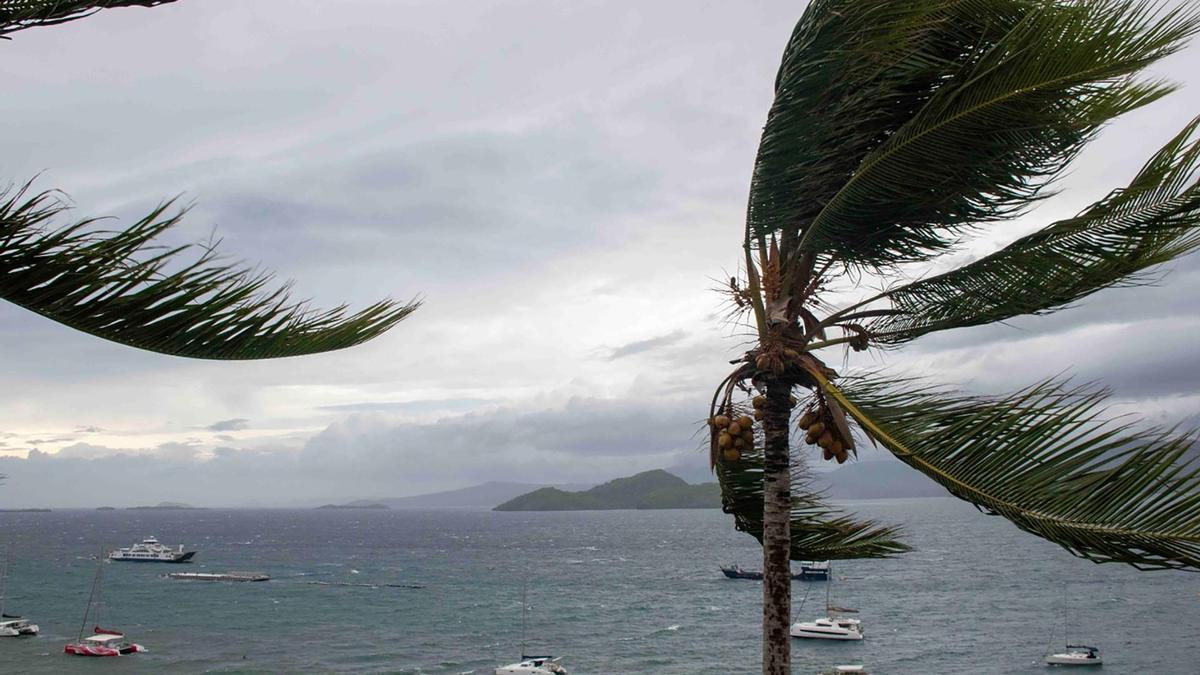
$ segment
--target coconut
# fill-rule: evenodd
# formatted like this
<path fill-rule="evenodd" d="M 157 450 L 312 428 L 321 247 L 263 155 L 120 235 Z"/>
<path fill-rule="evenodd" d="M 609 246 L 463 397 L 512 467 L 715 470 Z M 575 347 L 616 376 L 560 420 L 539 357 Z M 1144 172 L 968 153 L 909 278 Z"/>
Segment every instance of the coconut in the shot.
<path fill-rule="evenodd" d="M 805 442 L 808 444 L 815 444 L 818 439 L 818 436 L 810 431 L 805 435 Z"/>
<path fill-rule="evenodd" d="M 718 438 L 718 446 L 723 449 L 729 448 L 733 444 L 733 439 L 732 435 L 727 432 L 721 432 Z"/>
<path fill-rule="evenodd" d="M 748 415 L 741 415 L 736 421 L 742 428 L 744 430 L 751 428 L 753 426 L 753 422 L 752 418 Z"/>
<path fill-rule="evenodd" d="M 756 409 L 753 415 L 754 419 L 760 421 L 764 419 L 763 411 Z"/>
<path fill-rule="evenodd" d="M 765 406 L 767 401 L 765 395 L 756 395 L 752 400 L 752 406 L 757 409 L 761 409 Z"/>
<path fill-rule="evenodd" d="M 834 440 L 831 432 L 827 430 L 822 433 L 818 439 L 817 444 L 824 449 L 828 449 L 832 447 Z"/>
<path fill-rule="evenodd" d="M 823 449 L 823 457 L 826 461 L 834 459 L 835 455 L 831 450 L 827 448 L 828 449 Z"/>
<path fill-rule="evenodd" d="M 728 425 L 727 431 L 732 435 L 736 436 L 740 435 L 743 429 L 739 422 L 733 422 Z"/>
<path fill-rule="evenodd" d="M 847 460 L 848 456 L 847 451 L 843 449 L 840 453 L 835 456 L 839 465 L 843 463 Z"/>
<path fill-rule="evenodd" d="M 832 443 L 828 450 L 835 455 L 844 451 L 844 447 L 840 440 L 835 438 Z"/>
<path fill-rule="evenodd" d="M 806 410 L 801 416 L 798 421 L 798 427 L 808 429 L 816 420 L 816 416 L 812 410 Z"/>
<path fill-rule="evenodd" d="M 784 348 L 782 352 L 785 358 L 790 361 L 794 361 L 799 359 L 800 355 L 795 349 L 789 348 Z"/>
<path fill-rule="evenodd" d="M 723 415 L 718 415 L 713 418 L 713 423 L 719 428 L 724 428 L 730 426 L 730 417 Z"/>
<path fill-rule="evenodd" d="M 819 438 L 825 430 L 825 426 L 821 421 L 817 421 L 808 426 L 809 434 Z"/>
<path fill-rule="evenodd" d="M 723 451 L 722 456 L 726 461 L 735 462 L 740 460 L 741 456 L 740 452 L 735 449 L 730 448 Z"/>
<path fill-rule="evenodd" d="M 734 439 L 733 443 L 734 447 L 739 449 L 744 447 L 745 443 L 744 438 L 739 437 Z"/>

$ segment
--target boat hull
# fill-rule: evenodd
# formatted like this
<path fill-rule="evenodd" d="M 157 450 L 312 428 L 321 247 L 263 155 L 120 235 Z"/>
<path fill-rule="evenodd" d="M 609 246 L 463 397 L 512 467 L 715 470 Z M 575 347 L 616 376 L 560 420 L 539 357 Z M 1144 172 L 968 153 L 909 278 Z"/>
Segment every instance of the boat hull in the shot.
<path fill-rule="evenodd" d="M 114 555 L 110 555 L 109 560 L 116 562 L 155 563 L 175 564 L 190 562 L 192 558 L 196 555 L 197 551 L 190 551 L 175 555 L 170 558 L 144 558 L 122 557 Z"/>
<path fill-rule="evenodd" d="M 790 628 L 790 634 L 793 638 L 857 641 L 864 639 L 864 634 L 860 628 L 854 628 L 831 625 L 826 625 L 822 623 L 801 623 L 793 624 Z"/>
<path fill-rule="evenodd" d="M 119 656 L 147 651 L 141 645 L 135 644 L 129 644 L 119 648 L 112 648 L 104 646 L 71 643 L 64 646 L 64 653 L 72 655 L 96 657 L 104 657 Z"/>
<path fill-rule="evenodd" d="M 0 625 L 0 637 L 12 637 L 37 636 L 40 630 L 36 624 L 27 623 L 23 623 L 18 625 Z"/>
<path fill-rule="evenodd" d="M 1104 663 L 1101 657 L 1089 658 L 1085 655 L 1078 655 L 1066 653 L 1052 654 L 1045 657 L 1045 663 L 1049 665 L 1078 666 L 1099 666 Z"/>

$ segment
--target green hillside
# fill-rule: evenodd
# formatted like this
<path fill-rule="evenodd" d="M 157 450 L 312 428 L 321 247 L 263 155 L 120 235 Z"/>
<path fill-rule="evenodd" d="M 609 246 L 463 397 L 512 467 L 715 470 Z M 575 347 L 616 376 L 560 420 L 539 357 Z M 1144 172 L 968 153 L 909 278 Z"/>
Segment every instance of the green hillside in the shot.
<path fill-rule="evenodd" d="M 716 483 L 690 484 L 678 477 L 663 470 L 652 470 L 624 478 L 616 479 L 585 491 L 569 492 L 554 488 L 542 488 L 519 496 L 495 507 L 495 511 L 552 511 L 575 510 L 652 509 L 694 508 L 716 508 L 720 506 L 719 489 Z"/>

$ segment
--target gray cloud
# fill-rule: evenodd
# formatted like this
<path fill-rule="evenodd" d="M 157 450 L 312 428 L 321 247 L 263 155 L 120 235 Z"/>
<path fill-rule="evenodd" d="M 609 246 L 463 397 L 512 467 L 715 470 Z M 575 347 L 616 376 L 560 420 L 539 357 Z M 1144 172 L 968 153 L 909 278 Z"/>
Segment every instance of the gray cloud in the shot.
<path fill-rule="evenodd" d="M 686 333 L 680 329 L 668 334 L 648 339 L 631 342 L 613 349 L 608 357 L 610 361 L 629 356 L 643 353 L 679 343 L 686 337 Z"/>
<path fill-rule="evenodd" d="M 230 419 L 218 421 L 207 426 L 206 429 L 210 431 L 219 432 L 238 431 L 248 429 L 250 426 L 249 420 L 244 418 L 233 418 Z"/>
<path fill-rule="evenodd" d="M 634 471 L 701 461 L 696 438 L 698 401 L 643 401 L 570 398 L 554 408 L 535 410 L 508 409 L 462 415 L 428 423 L 412 423 L 377 414 L 355 414 L 324 429 L 299 448 L 238 449 L 225 446 L 207 449 L 196 443 L 167 442 L 152 448 L 108 448 L 78 442 L 55 454 L 32 450 L 25 459 L 0 456 L 0 473 L 10 476 L 3 495 L 6 504 L 81 507 L 113 502 L 113 495 L 127 495 L 126 500 L 155 502 L 169 499 L 197 504 L 226 505 L 306 503 L 370 495 L 389 496 L 419 493 L 490 480 L 589 482 L 625 475 Z"/>

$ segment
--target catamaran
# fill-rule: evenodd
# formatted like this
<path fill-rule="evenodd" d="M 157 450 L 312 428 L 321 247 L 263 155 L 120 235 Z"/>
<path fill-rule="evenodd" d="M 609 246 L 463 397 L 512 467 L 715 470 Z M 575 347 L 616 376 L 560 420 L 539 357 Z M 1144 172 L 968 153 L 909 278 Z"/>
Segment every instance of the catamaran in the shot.
<path fill-rule="evenodd" d="M 8 552 L 6 547 L 3 564 L 0 568 L 0 637 L 33 636 L 39 634 L 39 627 L 18 615 L 11 615 L 6 613 L 8 566 Z"/>
<path fill-rule="evenodd" d="M 82 624 L 76 641 L 65 645 L 64 653 L 73 655 L 102 657 L 107 656 L 118 656 L 147 651 L 141 645 L 129 642 L 121 631 L 106 629 L 99 625 L 100 611 L 103 606 L 102 592 L 103 580 L 103 571 L 105 559 L 102 555 L 98 557 L 97 569 Z M 89 623 L 93 624 L 92 634 L 87 637 L 83 637 Z"/>
<path fill-rule="evenodd" d="M 841 615 L 857 613 L 856 609 L 835 606 L 829 601 L 834 579 L 833 575 L 829 572 L 829 582 L 826 586 L 826 608 L 827 616 L 808 622 L 795 622 L 790 629 L 790 636 L 797 638 L 823 639 L 838 640 L 861 640 L 865 637 L 861 620 Z"/>
<path fill-rule="evenodd" d="M 1066 645 L 1066 652 L 1046 654 L 1045 663 L 1049 665 L 1095 666 L 1102 665 L 1103 661 L 1098 648 L 1085 645 Z"/>

